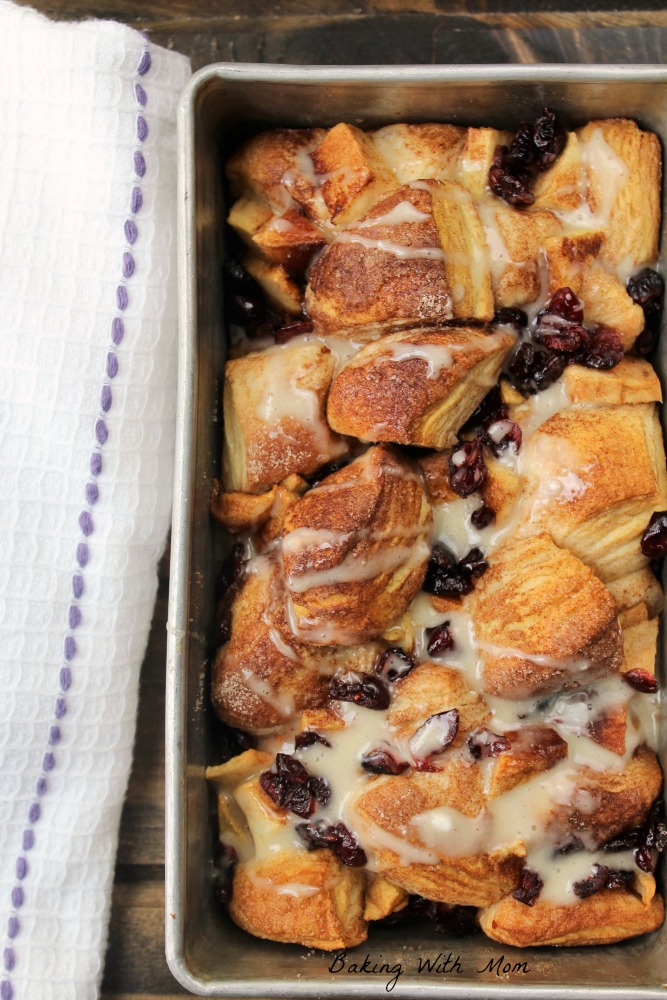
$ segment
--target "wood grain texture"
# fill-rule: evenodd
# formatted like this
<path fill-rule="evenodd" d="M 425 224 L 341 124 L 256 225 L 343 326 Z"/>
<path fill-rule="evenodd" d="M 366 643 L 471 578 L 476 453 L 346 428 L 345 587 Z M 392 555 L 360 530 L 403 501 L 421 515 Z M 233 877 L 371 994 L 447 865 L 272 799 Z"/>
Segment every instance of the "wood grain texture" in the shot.
<path fill-rule="evenodd" d="M 116 0 L 31 0 L 20 0 L 56 18 L 112 18 L 148 31 L 154 42 L 190 55 L 194 69 L 215 61 L 249 61 L 306 64 L 402 64 L 520 62 L 623 62 L 664 62 L 667 57 L 667 13 L 663 0 L 644 0 L 641 5 L 617 0 L 587 0 L 586 11 L 580 11 L 581 0 L 559 0 L 555 3 L 520 0 L 257 0 Z M 160 585 L 149 644 L 142 670 L 134 764 L 121 824 L 108 947 L 102 990 L 102 1000 L 170 1000 L 187 995 L 170 974 L 164 956 L 164 685 L 169 561 L 167 556 L 160 565 Z"/>

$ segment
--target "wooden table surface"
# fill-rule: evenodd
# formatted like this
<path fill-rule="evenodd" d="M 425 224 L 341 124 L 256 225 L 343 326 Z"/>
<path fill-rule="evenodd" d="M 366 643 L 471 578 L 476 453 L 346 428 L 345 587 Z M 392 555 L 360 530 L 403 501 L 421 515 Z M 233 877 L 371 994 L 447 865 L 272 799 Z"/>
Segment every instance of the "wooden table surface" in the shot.
<path fill-rule="evenodd" d="M 147 31 L 154 42 L 190 55 L 194 70 L 215 61 L 270 62 L 301 64 L 369 64 L 525 62 L 642 63 L 667 61 L 667 12 L 663 0 L 646 0 L 639 4 L 590 0 L 583 12 L 581 0 L 411 0 L 197 0 L 70 0 L 54 3 L 32 0 L 30 5 L 59 18 L 100 17 L 117 19 Z M 166 555 L 160 566 L 160 584 L 150 640 L 142 672 L 134 766 L 122 819 L 112 907 L 109 942 L 102 991 L 103 1000 L 144 997 L 170 998 L 186 995 L 170 974 L 164 958 L 164 738 L 163 733 L 166 632 L 169 563 Z"/>

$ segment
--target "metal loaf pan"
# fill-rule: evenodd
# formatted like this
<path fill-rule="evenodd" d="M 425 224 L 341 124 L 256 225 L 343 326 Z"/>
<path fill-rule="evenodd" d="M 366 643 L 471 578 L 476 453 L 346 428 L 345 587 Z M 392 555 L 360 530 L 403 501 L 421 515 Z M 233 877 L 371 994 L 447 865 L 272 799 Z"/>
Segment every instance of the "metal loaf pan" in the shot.
<path fill-rule="evenodd" d="M 215 578 L 225 543 L 211 527 L 208 511 L 212 477 L 219 472 L 222 434 L 220 398 L 225 354 L 221 277 L 225 245 L 223 165 L 227 154 L 247 135 L 272 126 L 331 126 L 342 120 L 367 128 L 400 121 L 439 121 L 510 128 L 547 105 L 556 108 L 571 127 L 597 117 L 629 116 L 667 140 L 667 69 L 655 66 L 506 66 L 311 68 L 262 65 L 223 64 L 209 67 L 194 75 L 180 106 L 180 345 L 179 394 L 167 672 L 167 854 L 166 946 L 169 966 L 182 985 L 200 995 L 234 997 L 377 997 L 381 996 L 475 998 L 596 998 L 664 998 L 667 987 L 667 929 L 633 942 L 600 948 L 519 950 L 495 944 L 482 936 L 449 941 L 425 927 L 373 928 L 369 941 L 348 954 L 348 963 L 402 965 L 397 985 L 388 992 L 390 973 L 329 973 L 332 955 L 254 939 L 235 927 L 213 903 L 211 890 L 214 820 L 203 768 L 216 760 L 207 691 L 207 670 L 212 644 Z M 420 956 L 436 958 L 458 957 L 461 971 L 417 972 Z M 663 336 L 662 373 L 667 371 Z"/>

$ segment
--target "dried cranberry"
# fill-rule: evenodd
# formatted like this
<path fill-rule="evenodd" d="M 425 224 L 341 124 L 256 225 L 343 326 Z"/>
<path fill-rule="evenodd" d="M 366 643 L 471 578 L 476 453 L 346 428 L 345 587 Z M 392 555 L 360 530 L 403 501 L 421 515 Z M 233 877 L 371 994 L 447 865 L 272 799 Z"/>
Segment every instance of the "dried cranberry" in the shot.
<path fill-rule="evenodd" d="M 275 339 L 277 344 L 285 344 L 293 338 L 297 336 L 307 334 L 312 332 L 314 328 L 313 322 L 309 320 L 300 320 L 285 324 L 275 331 Z"/>
<path fill-rule="evenodd" d="M 331 790 L 328 782 L 326 779 L 319 777 L 312 777 L 309 782 L 309 787 L 312 794 L 319 803 L 323 805 L 327 804 L 331 795 Z"/>
<path fill-rule="evenodd" d="M 316 801 L 326 805 L 330 796 L 330 789 L 325 779 L 311 776 L 301 762 L 288 754 L 278 753 L 276 757 L 276 771 L 266 771 L 261 773 L 259 779 L 260 786 L 267 796 L 278 806 L 287 809 L 304 818 L 308 818 L 316 808 Z"/>
<path fill-rule="evenodd" d="M 423 585 L 424 591 L 440 597 L 456 597 L 463 596 L 472 592 L 474 586 L 471 576 L 462 569 L 456 562 L 452 555 L 448 565 L 443 558 L 443 552 L 447 552 L 443 545 L 435 545 L 432 552 L 432 557 L 428 564 L 426 576 Z"/>
<path fill-rule="evenodd" d="M 331 681 L 329 687 L 329 697 L 333 700 L 352 702 L 363 707 L 376 710 L 384 710 L 388 708 L 390 703 L 390 695 L 389 690 L 380 678 L 370 674 L 361 672 L 349 671 L 339 677 L 334 677 Z"/>
<path fill-rule="evenodd" d="M 305 823 L 296 825 L 296 830 L 299 836 L 304 840 L 309 851 L 324 848 L 332 849 L 343 863 L 352 867 L 360 867 L 366 865 L 367 861 L 366 853 L 359 845 L 353 835 L 344 824 L 328 825 L 324 820 L 316 823 Z"/>
<path fill-rule="evenodd" d="M 533 332 L 533 339 L 547 348 L 558 353 L 574 354 L 582 348 L 587 346 L 590 340 L 590 336 L 587 330 L 581 325 L 568 323 L 560 318 L 547 313 L 538 315 L 538 321 Z"/>
<path fill-rule="evenodd" d="M 477 579 L 482 576 L 484 572 L 488 569 L 488 565 L 481 550 L 477 546 L 467 553 L 458 564 L 464 572 L 469 573 L 473 579 Z"/>
<path fill-rule="evenodd" d="M 475 759 L 490 758 L 494 758 L 509 750 L 511 745 L 509 740 L 504 736 L 496 734 L 487 729 L 479 729 L 469 736 L 467 742 L 467 746 L 470 753 Z"/>
<path fill-rule="evenodd" d="M 449 622 L 446 622 L 433 628 L 427 630 L 428 641 L 427 648 L 429 655 L 434 656 L 438 656 L 453 649 L 455 644 L 453 635 L 449 627 Z"/>
<path fill-rule="evenodd" d="M 525 343 L 519 346 L 509 366 L 509 371 L 512 383 L 519 390 L 528 394 L 534 394 L 545 389 L 559 378 L 566 366 L 567 362 L 565 355 L 547 351 L 537 351 L 533 344 Z"/>
<path fill-rule="evenodd" d="M 646 845 L 660 852 L 664 851 L 667 846 L 667 825 L 664 818 L 664 801 L 660 798 L 654 802 L 643 828 Z"/>
<path fill-rule="evenodd" d="M 458 597 L 471 593 L 474 588 L 474 579 L 480 576 L 487 568 L 487 564 L 480 549 L 476 548 L 472 550 L 460 561 L 456 562 L 452 553 L 444 545 L 436 544 L 433 548 L 423 587 L 424 591 L 441 597 Z"/>
<path fill-rule="evenodd" d="M 636 865 L 643 871 L 649 874 L 653 872 L 654 868 L 653 856 L 650 848 L 644 845 L 642 845 L 636 849 L 633 856 Z"/>
<path fill-rule="evenodd" d="M 454 709 L 434 714 L 427 719 L 418 729 L 410 739 L 408 745 L 417 767 L 423 766 L 429 758 L 440 754 L 452 743 L 458 732 L 460 715 L 458 709 Z"/>
<path fill-rule="evenodd" d="M 582 324 L 584 313 L 583 304 L 569 286 L 563 286 L 552 293 L 543 312 L 547 314 L 554 314 L 564 319 L 573 324 Z"/>
<path fill-rule="evenodd" d="M 532 127 L 532 135 L 533 143 L 539 153 L 537 158 L 539 171 L 544 171 L 552 165 L 564 149 L 566 142 L 566 133 L 556 114 L 546 107 L 541 115 L 537 118 Z"/>
<path fill-rule="evenodd" d="M 489 170 L 488 181 L 490 189 L 497 197 L 514 206 L 526 206 L 534 203 L 534 196 L 530 191 L 524 179 L 512 172 L 512 164 L 509 158 L 509 151 L 506 146 L 497 146 L 494 153 L 492 165 Z"/>
<path fill-rule="evenodd" d="M 654 349 L 657 343 L 659 335 L 659 330 L 647 324 L 644 329 L 639 335 L 636 340 L 634 346 L 635 351 L 641 356 L 649 355 Z"/>
<path fill-rule="evenodd" d="M 409 766 L 409 762 L 397 760 L 389 751 L 378 748 L 370 751 L 362 757 L 361 764 L 364 769 L 372 773 L 379 774 L 398 775 L 404 772 Z"/>
<path fill-rule="evenodd" d="M 573 892 L 580 898 L 587 898 L 603 889 L 622 889 L 630 886 L 634 878 L 633 872 L 628 870 L 613 869 L 596 863 L 592 867 L 592 873 L 589 878 L 573 883 Z"/>
<path fill-rule="evenodd" d="M 493 320 L 494 324 L 512 326 L 518 334 L 528 325 L 528 316 L 523 310 L 512 308 L 502 308 L 495 311 Z"/>
<path fill-rule="evenodd" d="M 331 744 L 322 736 L 318 733 L 313 731 L 306 731 L 296 735 L 295 740 L 295 750 L 303 749 L 318 743 L 331 748 Z"/>
<path fill-rule="evenodd" d="M 524 904 L 532 907 L 539 896 L 543 885 L 543 881 L 539 873 L 528 868 L 524 868 L 521 876 L 521 880 L 519 885 L 512 894 L 515 899 Z"/>
<path fill-rule="evenodd" d="M 601 849 L 610 853 L 629 850 L 642 846 L 643 842 L 643 832 L 642 828 L 636 828 L 617 835 L 609 839 L 601 845 Z"/>
<path fill-rule="evenodd" d="M 644 555 L 651 559 L 659 559 L 667 555 L 667 511 L 657 511 L 652 514 L 647 527 L 641 539 L 641 549 Z"/>
<path fill-rule="evenodd" d="M 479 530 L 481 530 L 485 528 L 495 521 L 496 514 L 492 508 L 484 504 L 471 513 L 471 522 L 473 526 Z"/>
<path fill-rule="evenodd" d="M 497 196 L 514 205 L 530 205 L 535 200 L 529 188 L 538 172 L 546 170 L 553 164 L 564 148 L 566 137 L 565 132 L 554 112 L 546 108 L 531 126 L 523 121 L 517 130 L 509 149 L 505 146 L 496 146 L 488 179 L 491 189 Z"/>
<path fill-rule="evenodd" d="M 621 674 L 624 681 L 631 687 L 638 691 L 645 693 L 654 693 L 658 691 L 658 684 L 656 678 L 648 671 L 642 668 L 635 668 Z"/>
<path fill-rule="evenodd" d="M 563 856 L 584 850 L 584 845 L 580 838 L 573 836 L 556 849 L 555 855 L 559 856 Z"/>
<path fill-rule="evenodd" d="M 378 658 L 375 665 L 375 672 L 381 676 L 384 680 L 392 683 L 407 675 L 415 667 L 415 660 L 405 651 L 399 647 L 390 647 L 382 652 Z"/>
<path fill-rule="evenodd" d="M 460 442 L 454 449 L 449 459 L 450 486 L 460 496 L 465 498 L 482 488 L 486 479 L 486 467 L 484 461 L 482 449 L 482 440 L 479 436 L 470 441 Z"/>
<path fill-rule="evenodd" d="M 598 326 L 593 332 L 589 344 L 585 347 L 582 362 L 587 367 L 598 370 L 608 370 L 616 366 L 624 358 L 624 351 L 621 337 L 618 331 L 610 327 L 604 326 Z"/>
<path fill-rule="evenodd" d="M 645 268 L 629 279 L 627 285 L 627 291 L 633 301 L 641 306 L 647 319 L 651 317 L 659 317 L 663 307 L 664 291 L 664 280 L 660 274 L 651 268 Z"/>
<path fill-rule="evenodd" d="M 537 392 L 543 391 L 560 378 L 566 366 L 566 360 L 562 354 L 543 352 L 537 354 L 532 369 L 532 378 Z"/>

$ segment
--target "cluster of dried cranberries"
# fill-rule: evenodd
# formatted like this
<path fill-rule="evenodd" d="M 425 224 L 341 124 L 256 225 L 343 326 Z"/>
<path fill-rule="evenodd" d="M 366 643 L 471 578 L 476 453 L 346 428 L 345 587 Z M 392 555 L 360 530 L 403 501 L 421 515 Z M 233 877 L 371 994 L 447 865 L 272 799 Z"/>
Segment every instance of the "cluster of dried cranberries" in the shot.
<path fill-rule="evenodd" d="M 474 581 L 482 575 L 488 567 L 483 554 L 479 548 L 474 548 L 462 559 L 457 561 L 451 551 L 439 543 L 434 545 L 432 551 L 423 587 L 425 592 L 441 597 L 455 597 L 467 595 L 474 589 Z"/>
<path fill-rule="evenodd" d="M 645 319 L 645 327 L 635 343 L 635 348 L 640 355 L 647 355 L 654 349 L 659 335 L 664 296 L 664 281 L 661 275 L 651 268 L 645 268 L 629 279 L 627 285 L 627 291 L 634 302 L 642 307 Z"/>
<path fill-rule="evenodd" d="M 658 799 L 654 803 L 643 825 L 613 837 L 602 845 L 602 850 L 613 853 L 633 849 L 635 862 L 640 869 L 648 873 L 653 872 L 655 866 L 652 851 L 660 853 L 667 847 L 667 824 L 664 818 L 664 803 L 662 799 Z"/>
<path fill-rule="evenodd" d="M 487 394 L 461 430 L 461 434 L 473 432 L 475 436 L 468 440 L 461 440 L 453 450 L 449 460 L 449 479 L 451 488 L 460 496 L 465 498 L 482 489 L 486 480 L 487 471 L 482 446 L 488 446 L 496 457 L 506 448 L 511 447 L 517 452 L 521 446 L 522 434 L 518 425 L 509 418 L 509 408 L 502 400 L 497 386 Z M 492 509 L 483 505 L 472 516 L 473 524 L 480 529 L 494 520 L 495 513 Z"/>
<path fill-rule="evenodd" d="M 539 173 L 553 165 L 565 146 L 566 134 L 555 113 L 546 107 L 533 124 L 521 123 L 509 147 L 502 145 L 496 146 L 492 164 L 488 176 L 489 186 L 495 195 L 511 205 L 521 207 L 531 205 L 535 200 L 530 188 Z"/>
<path fill-rule="evenodd" d="M 298 759 L 283 753 L 277 753 L 276 758 L 276 770 L 262 772 L 259 779 L 260 786 L 265 793 L 276 805 L 287 809 L 299 816 L 306 818 L 311 816 L 318 802 L 324 806 L 330 799 L 330 789 L 326 780 L 311 775 Z"/>
<path fill-rule="evenodd" d="M 342 823 L 332 825 L 322 820 L 314 823 L 303 823 L 295 825 L 298 834 L 304 841 L 309 851 L 325 848 L 333 850 L 342 862 L 351 867 L 361 867 L 367 864 L 366 853 L 346 826 Z"/>
<path fill-rule="evenodd" d="M 584 326 L 583 304 L 569 287 L 561 287 L 553 293 L 544 309 L 540 311 L 533 322 L 531 343 L 525 342 L 519 346 L 510 364 L 509 370 L 513 385 L 522 392 L 531 395 L 544 390 L 561 376 L 567 365 L 575 363 L 594 369 L 605 370 L 615 367 L 623 358 L 624 351 L 620 333 L 611 327 L 599 326 L 591 330 Z"/>
<path fill-rule="evenodd" d="M 225 261 L 223 268 L 223 285 L 229 321 L 242 327 L 247 337 L 254 340 L 273 338 L 278 344 L 282 344 L 299 335 L 312 332 L 313 324 L 305 315 L 303 319 L 296 320 L 286 315 L 281 315 L 269 306 L 259 284 L 239 262 L 230 259 Z"/>

